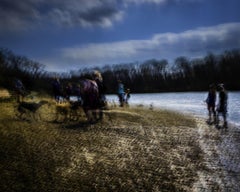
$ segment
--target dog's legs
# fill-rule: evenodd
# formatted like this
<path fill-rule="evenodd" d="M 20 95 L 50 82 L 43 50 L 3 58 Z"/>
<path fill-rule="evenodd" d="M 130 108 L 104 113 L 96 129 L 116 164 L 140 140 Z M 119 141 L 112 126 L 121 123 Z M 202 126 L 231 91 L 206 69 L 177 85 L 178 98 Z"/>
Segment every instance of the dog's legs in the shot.
<path fill-rule="evenodd" d="M 41 114 L 37 111 L 38 112 L 34 113 L 34 119 L 37 121 L 41 121 Z"/>
<path fill-rule="evenodd" d="M 22 113 L 18 112 L 17 111 L 16 115 L 18 119 L 22 119 Z"/>
<path fill-rule="evenodd" d="M 20 112 L 19 118 L 22 120 L 27 120 L 27 117 L 26 112 Z"/>

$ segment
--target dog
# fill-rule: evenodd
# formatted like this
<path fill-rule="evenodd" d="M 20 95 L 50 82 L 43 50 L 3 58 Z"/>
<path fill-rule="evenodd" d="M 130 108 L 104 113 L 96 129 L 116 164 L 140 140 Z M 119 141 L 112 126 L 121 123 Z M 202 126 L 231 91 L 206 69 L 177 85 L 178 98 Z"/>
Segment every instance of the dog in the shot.
<path fill-rule="evenodd" d="M 25 115 L 29 114 L 33 115 L 33 118 L 36 119 L 36 113 L 41 106 L 48 103 L 47 101 L 43 100 L 37 103 L 33 102 L 25 102 L 23 101 L 18 104 L 17 109 L 18 113 L 17 115 L 20 119 L 24 119 L 23 118 L 24 113 Z M 39 118 L 41 119 L 40 115 Z"/>
<path fill-rule="evenodd" d="M 82 105 L 82 103 L 80 102 L 74 101 L 76 102 L 69 101 L 71 102 L 69 102 L 62 104 L 57 104 L 56 107 L 56 121 L 62 120 L 64 122 L 70 120 L 79 120 L 79 117 L 83 115 L 81 112 L 83 110 Z"/>

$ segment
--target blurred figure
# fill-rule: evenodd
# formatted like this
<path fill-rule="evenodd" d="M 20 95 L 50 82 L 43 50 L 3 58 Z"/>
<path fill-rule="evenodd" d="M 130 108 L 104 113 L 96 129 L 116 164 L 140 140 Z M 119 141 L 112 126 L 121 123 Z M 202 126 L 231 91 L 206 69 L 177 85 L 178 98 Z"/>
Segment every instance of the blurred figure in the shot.
<path fill-rule="evenodd" d="M 124 100 L 125 102 L 124 95 L 125 97 L 124 84 L 120 81 L 122 80 L 118 80 L 118 92 L 117 92 L 119 100 L 120 106 L 121 107 L 125 106 L 124 105 Z"/>
<path fill-rule="evenodd" d="M 219 120 L 220 122 L 219 118 L 220 114 L 222 115 L 223 119 L 223 127 L 226 128 L 228 127 L 227 122 L 227 110 L 228 100 L 228 96 L 227 92 L 224 87 L 224 84 L 219 84 L 218 86 L 219 96 L 217 110 L 217 122 L 216 126 L 219 127 Z"/>
<path fill-rule="evenodd" d="M 26 92 L 25 86 L 23 84 L 21 80 L 16 78 L 14 81 L 14 87 L 17 99 L 17 101 L 18 103 L 23 101 L 25 96 Z"/>
<path fill-rule="evenodd" d="M 60 98 L 62 94 L 60 93 L 62 93 L 61 84 L 59 78 L 55 77 L 54 78 L 52 82 L 52 85 L 54 97 L 55 101 L 58 103 L 60 102 Z"/>
<path fill-rule="evenodd" d="M 100 110 L 99 115 L 99 119 L 102 119 L 103 118 L 103 114 L 102 109 L 104 109 L 107 105 L 106 98 L 105 94 L 106 90 L 104 85 L 102 76 L 100 72 L 96 70 L 96 71 L 93 72 L 93 79 L 96 83 L 98 87 L 99 99 L 99 108 Z"/>
<path fill-rule="evenodd" d="M 131 96 L 130 93 L 130 89 L 126 89 L 125 96 L 125 102 L 128 106 L 130 104 L 128 102 Z"/>
<path fill-rule="evenodd" d="M 106 95 L 106 90 L 105 85 L 104 85 L 102 76 L 100 72 L 98 71 L 94 71 L 93 76 L 93 80 L 97 83 L 98 87 L 99 93 L 100 102 L 101 106 L 105 106 L 106 102 L 106 98 L 105 93 Z"/>
<path fill-rule="evenodd" d="M 97 116 L 98 114 L 100 119 L 102 114 L 102 112 L 100 107 L 99 106 L 99 92 L 97 84 L 95 81 L 88 79 L 83 79 L 78 83 L 80 83 L 80 87 L 81 97 L 83 101 L 83 105 L 82 106 L 87 118 L 90 123 L 93 123 L 97 121 Z"/>
<path fill-rule="evenodd" d="M 206 100 L 208 112 L 209 117 L 208 122 L 209 124 L 216 123 L 216 112 L 215 108 L 216 100 L 216 88 L 214 84 L 212 84 L 209 86 L 209 90 L 208 95 Z"/>
<path fill-rule="evenodd" d="M 81 89 L 80 84 L 78 84 L 74 86 L 74 91 L 73 89 L 74 94 L 77 98 L 77 102 L 81 103 L 82 105 L 83 103 L 81 95 Z"/>
<path fill-rule="evenodd" d="M 70 96 L 71 96 L 73 92 L 73 88 L 71 84 L 72 83 L 68 83 L 65 88 L 65 99 L 68 101 L 70 101 Z"/>

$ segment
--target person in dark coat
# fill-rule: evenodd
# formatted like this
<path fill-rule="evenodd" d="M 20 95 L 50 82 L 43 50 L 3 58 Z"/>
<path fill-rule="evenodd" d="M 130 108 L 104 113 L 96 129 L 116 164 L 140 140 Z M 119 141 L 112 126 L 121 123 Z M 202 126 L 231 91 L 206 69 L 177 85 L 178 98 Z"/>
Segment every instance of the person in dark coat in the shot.
<path fill-rule="evenodd" d="M 65 99 L 68 101 L 70 101 L 70 96 L 71 96 L 73 91 L 73 87 L 72 87 L 71 83 L 68 83 L 65 88 Z"/>
<path fill-rule="evenodd" d="M 130 89 L 126 89 L 125 94 L 125 102 L 128 106 L 130 104 L 128 102 L 131 96 L 130 93 Z"/>
<path fill-rule="evenodd" d="M 93 79 L 96 83 L 98 87 L 99 97 L 99 111 L 100 109 L 99 115 L 99 119 L 102 119 L 103 115 L 102 108 L 103 110 L 106 106 L 107 105 L 106 98 L 105 93 L 106 95 L 106 90 L 101 73 L 98 71 L 94 71 L 93 74 Z"/>
<path fill-rule="evenodd" d="M 219 95 L 217 110 L 217 122 L 216 126 L 219 127 L 219 120 L 220 122 L 219 116 L 222 115 L 223 119 L 223 127 L 226 128 L 228 127 L 227 122 L 227 111 L 228 99 L 228 95 L 223 84 L 219 84 L 218 87 Z"/>
<path fill-rule="evenodd" d="M 97 83 L 99 92 L 99 98 L 102 105 L 104 105 L 105 101 L 106 103 L 106 98 L 105 93 L 106 95 L 106 90 L 105 85 L 104 85 L 102 76 L 100 72 L 98 71 L 94 71 L 93 76 L 93 80 Z"/>
<path fill-rule="evenodd" d="M 52 82 L 52 86 L 53 90 L 54 98 L 56 102 L 60 102 L 60 98 L 62 94 L 62 90 L 61 85 L 59 78 L 55 77 Z"/>
<path fill-rule="evenodd" d="M 25 87 L 20 79 L 15 79 L 14 82 L 14 87 L 17 99 L 17 101 L 18 103 L 23 101 L 26 94 L 26 90 Z"/>
<path fill-rule="evenodd" d="M 216 122 L 216 111 L 215 107 L 216 103 L 216 90 L 215 85 L 211 84 L 209 87 L 209 90 L 208 95 L 206 100 L 208 112 L 209 117 L 208 122 L 209 124 L 210 122 L 210 124 L 214 122 L 215 124 Z"/>

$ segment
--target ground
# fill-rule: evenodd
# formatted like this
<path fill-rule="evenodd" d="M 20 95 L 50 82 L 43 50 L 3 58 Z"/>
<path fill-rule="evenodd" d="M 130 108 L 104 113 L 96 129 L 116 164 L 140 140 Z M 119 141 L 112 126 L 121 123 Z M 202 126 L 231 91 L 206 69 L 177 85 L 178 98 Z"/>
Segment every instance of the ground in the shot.
<path fill-rule="evenodd" d="M 0 191 L 7 191 L 238 191 L 240 177 L 239 144 L 240 130 L 231 125 L 227 130 L 220 130 L 208 125 L 203 119 L 158 109 L 139 106 L 126 108 L 113 107 L 106 111 L 103 121 L 88 125 L 84 117 L 76 121 L 53 121 L 47 118 L 54 110 L 54 105 L 44 105 L 39 112 L 43 119 L 35 119 L 30 116 L 26 120 L 19 119 L 15 116 L 17 104 L 12 101 L 5 101 L 1 103 L 0 120 Z"/>
<path fill-rule="evenodd" d="M 233 125 L 226 129 L 218 129 L 213 126 L 208 126 L 202 118 L 196 118 L 199 136 L 198 140 L 202 150 L 204 153 L 204 161 L 206 165 L 211 172 L 199 171 L 198 172 L 199 177 L 198 182 L 195 183 L 195 188 L 202 188 L 203 192 L 206 188 L 209 191 L 226 191 L 235 192 L 240 191 L 240 147 L 239 143 L 240 139 L 240 128 Z"/>

